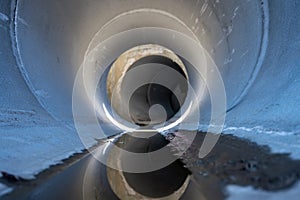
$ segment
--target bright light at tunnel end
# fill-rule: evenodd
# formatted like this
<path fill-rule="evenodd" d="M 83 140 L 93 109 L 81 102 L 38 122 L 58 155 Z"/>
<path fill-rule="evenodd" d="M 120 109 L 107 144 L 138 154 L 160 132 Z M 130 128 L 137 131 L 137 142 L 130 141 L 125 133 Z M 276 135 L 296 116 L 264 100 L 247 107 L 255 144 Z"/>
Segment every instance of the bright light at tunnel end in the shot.
<path fill-rule="evenodd" d="M 204 98 L 209 98 L 211 103 L 210 123 L 207 127 L 207 132 L 214 134 L 207 134 L 199 151 L 199 157 L 203 158 L 211 151 L 218 140 L 224 125 L 226 112 L 226 96 L 223 81 L 217 66 L 203 47 L 195 40 L 181 33 L 169 29 L 152 27 L 146 27 L 133 29 L 116 34 L 98 44 L 91 50 L 87 53 L 83 63 L 78 71 L 73 90 L 73 113 L 75 125 L 79 136 L 84 144 L 88 147 L 91 138 L 103 139 L 107 137 L 103 123 L 108 123 L 125 132 L 136 132 L 140 131 L 140 127 L 135 124 L 123 123 L 111 112 L 110 104 L 105 103 L 102 99 L 98 100 L 96 94 L 100 80 L 108 66 L 122 54 L 132 47 L 136 47 L 147 44 L 157 44 L 169 49 L 177 55 L 191 63 L 197 73 L 196 76 L 203 80 L 208 92 L 208 96 L 197 89 L 188 81 L 188 93 L 186 99 L 182 105 L 177 118 L 166 122 L 148 129 L 141 130 L 145 132 L 153 132 L 151 131 L 165 132 L 177 129 L 182 130 L 187 128 L 193 130 L 190 134 L 186 135 L 188 141 L 176 157 L 166 155 L 166 148 L 162 148 L 154 152 L 144 153 L 135 153 L 126 151 L 111 143 L 111 149 L 126 158 L 127 162 L 121 166 L 116 162 L 107 162 L 107 155 L 98 152 L 104 150 L 107 154 L 107 147 L 101 147 L 96 151 L 89 151 L 99 161 L 111 168 L 127 172 L 140 173 L 154 171 L 163 168 L 176 160 L 188 149 L 197 133 L 200 123 L 200 104 Z M 162 162 L 156 162 L 152 166 L 132 165 L 132 162 L 141 163 L 150 154 Z M 139 87 L 146 83 L 137 81 L 138 85 L 134 85 L 133 90 L 127 93 L 131 94 Z M 139 74 L 143 67 L 139 67 L 129 70 L 130 73 L 135 73 Z M 161 80 L 157 84 L 167 84 Z M 172 93 L 177 93 L 173 89 Z M 200 93 L 204 95 L 196 95 Z M 128 105 L 128 101 L 124 103 Z M 168 86 L 165 87 L 172 89 Z"/>

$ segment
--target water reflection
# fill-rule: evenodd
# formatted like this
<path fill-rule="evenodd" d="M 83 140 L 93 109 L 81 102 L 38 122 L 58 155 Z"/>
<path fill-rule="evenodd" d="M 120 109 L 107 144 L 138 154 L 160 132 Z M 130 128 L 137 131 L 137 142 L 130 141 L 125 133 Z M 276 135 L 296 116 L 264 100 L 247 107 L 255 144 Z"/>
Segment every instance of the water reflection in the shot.
<path fill-rule="evenodd" d="M 185 188 L 181 191 L 181 195 L 172 198 L 193 200 L 191 199 L 225 199 L 226 195 L 224 191 L 225 187 L 232 184 L 243 186 L 252 186 L 263 190 L 274 191 L 289 188 L 299 179 L 300 165 L 300 161 L 296 161 L 289 158 L 288 154 L 272 154 L 267 146 L 260 146 L 253 142 L 230 135 L 222 135 L 219 141 L 211 153 L 203 159 L 198 159 L 198 153 L 206 133 L 199 132 L 196 137 L 191 146 L 180 158 L 170 165 L 160 170 L 148 173 L 137 174 L 131 173 L 122 173 L 122 184 L 127 184 L 123 189 L 135 191 L 131 194 L 142 194 L 144 198 L 161 198 L 172 194 L 180 188 Z M 189 134 L 189 131 L 182 131 L 169 134 L 166 137 L 158 134 L 148 139 L 144 138 L 140 139 L 125 135 L 117 140 L 116 144 L 129 151 L 138 152 L 147 152 L 154 151 L 165 145 L 170 144 L 168 140 L 172 140 L 176 137 L 182 137 L 184 141 L 184 135 Z M 180 144 L 171 142 L 171 151 L 176 153 Z M 120 183 L 110 180 L 111 185 L 117 185 Z M 133 195 L 131 199 L 138 199 L 142 196 L 137 196 Z M 126 192 L 120 192 L 122 189 L 118 185 L 120 194 L 125 195 Z"/>
<path fill-rule="evenodd" d="M 152 172 L 144 173 L 127 173 L 109 168 L 97 160 L 92 155 L 87 155 L 79 160 L 72 158 L 74 163 L 66 161 L 64 165 L 55 166 L 38 175 L 37 179 L 18 183 L 17 185 L 6 180 L 5 177 L 0 178 L 0 182 L 15 188 L 13 192 L 0 198 L 5 200 L 20 199 L 71 199 L 88 200 L 101 199 L 105 200 L 122 199 L 173 199 L 193 200 L 210 199 L 226 199 L 225 189 L 226 185 L 252 186 L 259 189 L 269 191 L 279 191 L 283 189 L 291 188 L 299 179 L 300 169 L 300 160 L 291 160 L 287 154 L 272 154 L 267 146 L 260 146 L 250 141 L 229 135 L 222 135 L 214 149 L 203 159 L 198 159 L 198 152 L 206 134 L 199 132 L 190 147 L 180 158 L 164 168 Z M 174 154 L 179 149 L 180 143 L 172 142 L 168 140 L 183 142 L 185 135 L 189 134 L 189 131 L 179 131 L 165 135 L 156 134 L 148 138 L 138 138 L 125 134 L 113 140 L 103 140 L 99 141 L 99 145 L 106 145 L 112 143 L 128 151 L 137 152 L 152 152 L 157 150 L 166 145 L 170 146 L 170 152 Z M 112 159 L 122 161 L 122 155 L 114 156 L 109 156 L 112 152 L 114 148 L 108 148 L 108 159 Z M 148 165 L 154 162 L 150 157 Z M 175 137 L 181 138 L 183 140 L 174 140 Z"/>
<path fill-rule="evenodd" d="M 145 173 L 133 173 L 123 172 L 113 169 L 108 168 L 107 173 L 110 185 L 119 198 L 124 199 L 179 199 L 185 191 L 188 186 L 190 179 L 190 173 L 188 169 L 184 167 L 183 163 L 176 159 L 173 163 L 161 169 Z M 157 133 L 148 138 L 138 138 L 128 134 L 125 134 L 116 140 L 115 144 L 119 147 L 128 151 L 138 153 L 146 153 L 156 151 L 164 147 L 170 143 L 163 135 Z M 152 165 L 154 161 L 152 157 L 149 155 L 147 164 Z M 122 166 L 122 158 L 120 158 L 120 163 Z M 116 159 L 115 156 L 110 159 Z"/>

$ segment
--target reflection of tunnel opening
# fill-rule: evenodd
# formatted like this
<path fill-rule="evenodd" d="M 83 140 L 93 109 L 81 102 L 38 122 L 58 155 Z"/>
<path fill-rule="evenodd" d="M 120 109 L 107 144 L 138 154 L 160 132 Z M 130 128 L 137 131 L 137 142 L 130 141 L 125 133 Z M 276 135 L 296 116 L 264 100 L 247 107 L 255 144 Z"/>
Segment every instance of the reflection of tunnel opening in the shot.
<path fill-rule="evenodd" d="M 148 197 L 157 198 L 161 197 L 165 197 L 172 194 L 182 187 L 186 180 L 190 172 L 182 166 L 184 165 L 178 160 L 168 166 L 162 169 L 153 172 L 143 173 L 123 173 L 126 180 L 129 185 L 137 192 Z"/>
<path fill-rule="evenodd" d="M 155 65 L 158 64 L 163 65 L 177 71 L 181 75 L 184 77 L 185 82 L 179 80 L 175 78 L 171 79 L 172 83 L 171 82 L 172 88 L 168 88 L 162 85 L 155 83 L 157 80 L 154 79 L 167 78 L 169 77 L 159 77 L 160 71 L 153 75 L 152 79 L 154 83 L 143 85 L 136 90 L 131 97 L 129 103 L 129 109 L 131 118 L 136 124 L 141 125 L 158 124 L 170 119 L 179 111 L 181 107 L 181 102 L 185 100 L 187 93 L 188 84 L 186 75 L 180 66 L 175 62 L 169 58 L 164 56 L 156 55 L 150 55 L 152 56 L 143 57 L 131 65 L 128 71 L 140 66 L 144 64 L 151 64 Z M 165 112 L 166 113 L 162 113 L 158 111 L 152 115 L 149 112 L 151 107 L 158 104 L 162 106 Z M 174 90 L 179 90 L 181 94 L 180 99 L 174 94 Z M 126 80 L 126 74 L 124 78 Z"/>
<path fill-rule="evenodd" d="M 187 184 L 189 180 L 190 171 L 186 168 L 185 168 L 183 163 L 179 160 L 176 160 L 169 165 L 158 170 L 144 173 L 137 173 L 121 172 L 123 177 L 118 184 L 126 184 L 139 194 L 145 197 L 158 198 L 166 197 L 171 195 L 177 192 L 179 193 L 183 193 Z M 129 134 L 125 134 L 121 136 L 115 144 L 127 151 L 138 153 L 148 153 L 160 150 L 170 143 L 163 135 L 157 133 L 153 136 L 148 138 L 138 138 L 134 137 Z M 148 154 L 148 159 L 149 165 L 152 165 L 155 158 Z M 125 158 L 121 158 L 120 164 L 123 165 L 126 160 L 121 160 Z"/>

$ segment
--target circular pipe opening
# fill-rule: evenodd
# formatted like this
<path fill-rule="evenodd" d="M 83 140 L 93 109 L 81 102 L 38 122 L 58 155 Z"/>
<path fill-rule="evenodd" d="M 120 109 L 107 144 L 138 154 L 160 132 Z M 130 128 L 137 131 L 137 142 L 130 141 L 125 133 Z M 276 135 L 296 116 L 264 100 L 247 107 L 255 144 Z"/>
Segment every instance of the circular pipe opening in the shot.
<path fill-rule="evenodd" d="M 107 92 L 113 110 L 123 118 L 132 123 L 142 126 L 149 126 L 164 123 L 176 115 L 180 109 L 186 98 L 188 90 L 188 79 L 185 67 L 177 56 L 171 51 L 163 47 L 156 45 L 142 45 L 126 52 L 117 59 L 112 66 L 109 72 L 107 80 Z M 144 81 L 141 82 L 133 80 L 136 76 L 140 76 Z M 126 98 L 129 98 L 128 105 L 126 105 Z"/>

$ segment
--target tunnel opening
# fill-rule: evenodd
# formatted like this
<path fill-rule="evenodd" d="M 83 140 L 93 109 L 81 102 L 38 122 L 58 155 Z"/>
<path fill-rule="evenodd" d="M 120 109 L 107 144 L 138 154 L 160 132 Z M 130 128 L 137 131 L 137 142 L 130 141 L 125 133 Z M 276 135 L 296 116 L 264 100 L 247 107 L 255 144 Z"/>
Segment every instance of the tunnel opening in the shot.
<path fill-rule="evenodd" d="M 168 78 L 166 77 L 159 77 L 160 71 L 155 72 L 152 79 L 154 83 L 145 84 L 137 89 L 133 94 L 130 99 L 129 103 L 129 107 L 131 118 L 135 123 L 141 126 L 145 126 L 150 125 L 163 123 L 173 117 L 181 108 L 180 101 L 182 102 L 186 98 L 188 87 L 187 82 L 187 78 L 184 72 L 178 64 L 167 57 L 156 55 L 152 55 L 150 56 L 144 57 L 132 64 L 128 71 L 147 63 L 152 65 L 161 64 L 174 70 L 175 70 L 183 76 L 186 82 L 180 81 L 177 79 L 172 79 L 172 84 L 173 88 L 168 88 L 162 85 L 155 83 L 157 78 Z M 179 101 L 176 96 L 171 89 L 175 90 L 176 89 L 181 91 L 182 95 Z M 124 80 L 121 87 L 125 87 L 124 84 L 126 84 L 126 74 Z"/>
<path fill-rule="evenodd" d="M 151 44 L 147 45 L 143 45 L 130 49 L 118 57 L 114 62 L 108 74 L 107 83 L 107 95 L 111 103 L 110 108 L 126 120 L 141 127 L 148 128 L 158 124 L 162 124 L 169 120 L 177 114 L 185 101 L 188 94 L 188 76 L 184 65 L 178 56 L 170 50 L 160 46 Z M 139 81 L 135 80 L 138 75 Z M 128 105 L 126 104 L 128 98 Z"/>

